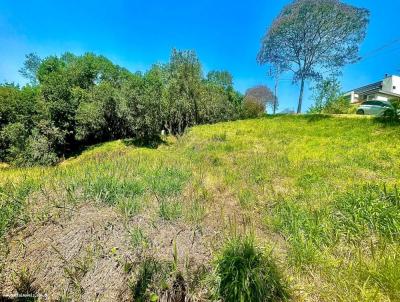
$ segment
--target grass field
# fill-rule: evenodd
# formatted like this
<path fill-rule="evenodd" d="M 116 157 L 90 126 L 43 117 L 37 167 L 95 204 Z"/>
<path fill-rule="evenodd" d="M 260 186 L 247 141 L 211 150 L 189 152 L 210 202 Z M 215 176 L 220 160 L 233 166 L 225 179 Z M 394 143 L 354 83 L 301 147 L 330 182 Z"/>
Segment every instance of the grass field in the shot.
<path fill-rule="evenodd" d="M 68 159 L 56 167 L 20 169 L 0 167 L 0 232 L 3 255 L 2 272 L 5 292 L 27 284 L 39 292 L 61 292 L 66 301 L 89 293 L 90 282 L 85 279 L 98 272 L 100 255 L 122 265 L 113 267 L 121 272 L 122 279 L 130 289 L 128 296 L 156 301 L 168 286 L 164 281 L 174 273 L 174 286 L 178 286 L 182 276 L 188 285 L 186 291 L 195 299 L 216 299 L 222 291 L 217 289 L 223 267 L 221 258 L 230 253 L 225 249 L 233 244 L 230 240 L 239 233 L 251 233 L 253 243 L 262 254 L 259 259 L 274 262 L 271 278 L 278 274 L 287 288 L 287 298 L 297 301 L 400 301 L 400 195 L 397 188 L 400 182 L 400 127 L 383 124 L 372 119 L 316 116 L 279 116 L 194 127 L 178 139 L 169 137 L 156 147 L 140 147 L 132 141 L 114 141 L 90 148 L 77 157 Z M 48 283 L 45 287 L 40 279 L 50 278 L 33 258 L 36 252 L 28 253 L 33 245 L 41 256 L 46 259 L 47 246 L 35 247 L 35 240 L 40 240 L 39 233 L 50 234 L 57 225 L 85 229 L 84 220 L 93 218 L 97 211 L 81 212 L 90 205 L 97 208 L 108 225 L 107 211 L 112 211 L 112 224 L 121 229 L 114 238 L 105 240 L 106 252 L 90 240 L 91 250 L 69 253 L 67 243 L 54 247 L 63 260 L 61 276 L 66 280 L 64 285 Z M 22 245 L 29 255 L 16 257 Z M 55 267 L 53 250 L 46 261 Z M 164 270 L 167 277 L 159 276 Z M 286 299 L 277 294 L 276 299 Z M 138 256 L 139 251 L 147 257 Z"/>

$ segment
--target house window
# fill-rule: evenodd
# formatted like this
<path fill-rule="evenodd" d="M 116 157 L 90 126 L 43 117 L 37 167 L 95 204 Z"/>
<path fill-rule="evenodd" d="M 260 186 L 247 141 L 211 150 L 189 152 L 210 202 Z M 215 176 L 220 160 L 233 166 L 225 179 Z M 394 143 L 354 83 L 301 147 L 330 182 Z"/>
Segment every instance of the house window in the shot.
<path fill-rule="evenodd" d="M 396 90 L 396 86 L 393 86 L 393 90 Z"/>

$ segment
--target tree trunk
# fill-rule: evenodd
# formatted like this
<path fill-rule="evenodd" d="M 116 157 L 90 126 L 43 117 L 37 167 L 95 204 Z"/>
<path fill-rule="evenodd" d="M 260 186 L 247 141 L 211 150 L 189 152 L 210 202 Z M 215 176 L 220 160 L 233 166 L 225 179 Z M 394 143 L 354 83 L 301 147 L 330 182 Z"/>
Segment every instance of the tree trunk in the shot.
<path fill-rule="evenodd" d="M 304 90 L 304 86 L 305 82 L 303 77 L 301 80 L 300 94 L 299 97 L 297 112 L 297 114 L 300 114 L 301 113 L 302 105 Z"/>
<path fill-rule="evenodd" d="M 274 95 L 273 109 L 273 113 L 274 115 L 276 114 L 277 100 L 277 93 L 278 79 L 275 80 Z"/>
<path fill-rule="evenodd" d="M 195 121 L 196 126 L 199 122 L 198 113 L 198 106 L 197 102 L 196 97 L 192 91 L 190 94 L 190 98 L 191 98 L 194 105 L 194 109 L 195 117 L 194 115 Z"/>

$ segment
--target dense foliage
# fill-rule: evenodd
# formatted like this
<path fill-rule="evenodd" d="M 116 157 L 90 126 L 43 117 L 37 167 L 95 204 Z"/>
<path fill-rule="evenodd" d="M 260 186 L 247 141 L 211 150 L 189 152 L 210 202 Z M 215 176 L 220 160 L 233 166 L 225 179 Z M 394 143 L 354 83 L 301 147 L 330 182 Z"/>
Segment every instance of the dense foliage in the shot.
<path fill-rule="evenodd" d="M 106 58 L 89 53 L 79 56 L 69 53 L 59 56 L 50 56 L 42 60 L 36 54 L 29 54 L 20 73 L 29 80 L 30 84 L 22 87 L 12 84 L 4 84 L 0 86 L 0 161 L 11 162 L 18 165 L 53 164 L 63 157 L 77 150 L 80 146 L 120 138 L 133 138 L 148 141 L 159 135 L 163 129 L 172 134 L 182 134 L 188 126 L 235 119 L 242 116 L 242 96 L 233 89 L 232 76 L 226 71 L 212 71 L 204 78 L 201 65 L 194 51 L 181 51 L 173 50 L 169 63 L 155 65 L 145 73 L 132 73 L 126 69 L 114 64 Z"/>
<path fill-rule="evenodd" d="M 314 101 L 314 105 L 309 108 L 308 113 L 317 114 L 341 114 L 354 113 L 356 107 L 355 107 L 350 103 L 348 98 L 344 97 L 341 88 L 339 81 L 335 78 L 330 78 L 318 82 L 312 89 L 313 93 L 312 97 Z"/>

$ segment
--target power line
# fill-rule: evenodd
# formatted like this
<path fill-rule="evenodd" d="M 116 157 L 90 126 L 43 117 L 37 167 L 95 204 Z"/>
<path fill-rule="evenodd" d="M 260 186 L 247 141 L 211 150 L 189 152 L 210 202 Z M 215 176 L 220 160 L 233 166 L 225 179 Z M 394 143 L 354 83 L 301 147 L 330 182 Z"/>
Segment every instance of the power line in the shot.
<path fill-rule="evenodd" d="M 367 61 L 368 60 L 384 55 L 391 55 L 399 51 L 400 51 L 400 46 L 386 51 L 385 52 L 381 52 L 377 54 L 373 55 L 375 56 L 371 56 L 364 58 L 362 58 L 359 62 Z"/>
<path fill-rule="evenodd" d="M 389 48 L 393 45 L 400 43 L 400 37 L 398 38 L 397 38 L 388 43 L 385 44 L 371 51 L 364 54 L 363 59 L 365 59 L 371 57 L 380 52 Z"/>
<path fill-rule="evenodd" d="M 359 61 L 356 62 L 356 64 L 375 57 L 384 54 L 388 54 L 393 52 L 400 51 L 400 45 L 395 46 L 397 47 L 391 48 L 391 47 L 399 43 L 400 43 L 400 37 L 399 37 L 383 45 L 364 54 Z M 294 81 L 293 80 L 292 78 L 288 78 L 286 79 L 279 79 L 280 82 Z M 332 72 L 331 70 L 327 70 L 320 73 L 324 75 Z"/>

